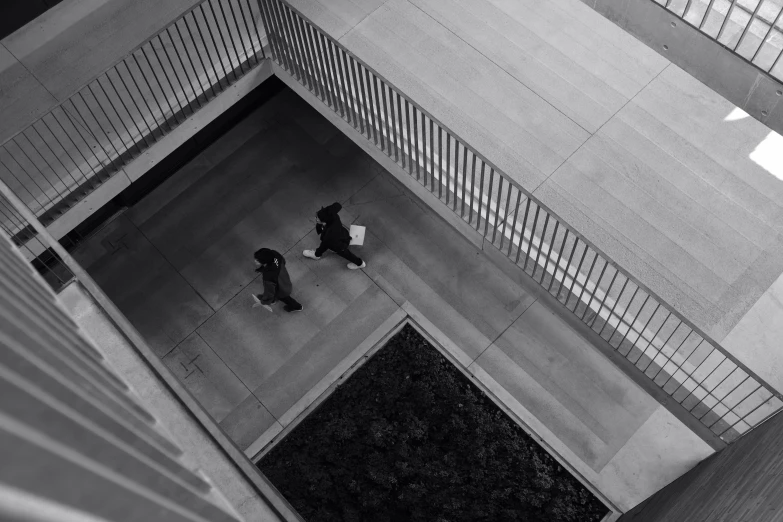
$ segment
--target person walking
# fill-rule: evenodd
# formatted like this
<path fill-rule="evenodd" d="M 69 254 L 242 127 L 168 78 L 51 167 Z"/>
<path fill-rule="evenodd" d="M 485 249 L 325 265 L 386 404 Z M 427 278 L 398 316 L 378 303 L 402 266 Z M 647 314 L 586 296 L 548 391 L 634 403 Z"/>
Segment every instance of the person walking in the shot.
<path fill-rule="evenodd" d="M 352 270 L 363 268 L 367 266 L 363 260 L 351 252 L 348 248 L 351 240 L 350 232 L 343 226 L 338 214 L 342 207 L 340 203 L 336 202 L 326 207 L 322 207 L 316 214 L 317 222 L 316 227 L 316 231 L 319 235 L 321 240 L 320 246 L 315 250 L 304 250 L 303 255 L 308 258 L 318 260 L 327 250 L 331 250 L 339 255 L 349 261 L 347 267 Z"/>
<path fill-rule="evenodd" d="M 284 303 L 284 311 L 289 312 L 303 311 L 303 306 L 291 296 L 292 288 L 290 277 L 285 267 L 285 259 L 279 252 L 270 249 L 262 248 L 254 253 L 254 258 L 257 272 L 261 273 L 264 287 L 264 294 L 255 296 L 262 305 L 270 305 L 278 300 Z"/>

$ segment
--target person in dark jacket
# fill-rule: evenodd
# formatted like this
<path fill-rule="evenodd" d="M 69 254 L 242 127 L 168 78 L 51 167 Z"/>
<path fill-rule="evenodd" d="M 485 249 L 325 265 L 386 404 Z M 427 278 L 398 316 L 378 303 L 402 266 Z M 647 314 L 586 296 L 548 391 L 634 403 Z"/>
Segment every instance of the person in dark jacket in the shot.
<path fill-rule="evenodd" d="M 340 203 L 336 202 L 331 205 L 321 208 L 316 214 L 317 221 L 316 230 L 320 237 L 321 241 L 320 245 L 315 251 L 311 250 L 305 250 L 302 254 L 306 257 L 318 260 L 327 250 L 331 250 L 339 255 L 349 261 L 348 268 L 353 270 L 366 267 L 366 263 L 348 249 L 351 238 L 349 231 L 343 226 L 338 214 L 342 207 Z"/>
<path fill-rule="evenodd" d="M 291 296 L 292 288 L 290 277 L 285 267 L 285 260 L 281 254 L 276 251 L 266 248 L 262 248 L 254 253 L 254 257 L 256 266 L 256 272 L 261 273 L 264 287 L 264 294 L 256 296 L 260 303 L 264 305 L 269 305 L 279 300 L 285 304 L 284 309 L 287 312 L 295 312 L 303 310 L 303 306 L 299 303 Z"/>

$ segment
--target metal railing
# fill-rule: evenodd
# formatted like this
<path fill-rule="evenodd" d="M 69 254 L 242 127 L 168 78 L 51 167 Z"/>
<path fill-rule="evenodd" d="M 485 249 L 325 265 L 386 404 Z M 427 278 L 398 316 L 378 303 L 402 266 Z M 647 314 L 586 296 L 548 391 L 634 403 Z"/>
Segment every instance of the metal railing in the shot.
<path fill-rule="evenodd" d="M 273 61 L 438 198 L 504 254 L 656 384 L 726 442 L 732 441 L 783 408 L 781 395 L 578 233 L 538 200 L 412 100 L 398 91 L 385 79 L 282 0 L 259 0 Z"/>
<path fill-rule="evenodd" d="M 0 145 L 0 177 L 47 226 L 75 204 L 225 89 L 259 64 L 265 58 L 260 33 L 257 26 L 259 6 L 251 0 L 203 0 L 30 125 Z M 25 244 L 34 234 L 28 223 L 1 213 L 0 224 L 18 245 Z"/>
<path fill-rule="evenodd" d="M 783 80 L 783 0 L 653 0 L 663 7 L 720 44 L 746 59 L 755 66 L 779 80 Z"/>

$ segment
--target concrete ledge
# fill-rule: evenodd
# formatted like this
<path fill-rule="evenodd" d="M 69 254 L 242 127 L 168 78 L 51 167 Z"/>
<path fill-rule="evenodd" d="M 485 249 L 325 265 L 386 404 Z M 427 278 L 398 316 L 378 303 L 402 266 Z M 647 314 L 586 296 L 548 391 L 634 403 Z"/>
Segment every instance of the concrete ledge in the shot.
<path fill-rule="evenodd" d="M 783 134 L 783 96 L 777 93 L 783 91 L 783 83 L 762 71 L 747 60 L 717 42 L 652 0 L 581 0 L 585 3 L 721 95 L 776 132 Z"/>

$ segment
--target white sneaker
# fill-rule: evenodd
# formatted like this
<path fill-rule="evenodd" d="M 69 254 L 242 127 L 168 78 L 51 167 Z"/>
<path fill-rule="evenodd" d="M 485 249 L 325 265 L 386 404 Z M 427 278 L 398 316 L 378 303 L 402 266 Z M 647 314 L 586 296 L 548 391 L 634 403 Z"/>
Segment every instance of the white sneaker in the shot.
<path fill-rule="evenodd" d="M 363 261 L 361 265 L 357 265 L 353 263 L 348 263 L 347 267 L 352 270 L 360 269 L 366 267 L 366 262 Z"/>
<path fill-rule="evenodd" d="M 321 258 L 317 256 L 316 255 L 314 250 L 304 250 L 303 252 L 303 256 L 311 259 L 318 260 Z"/>

